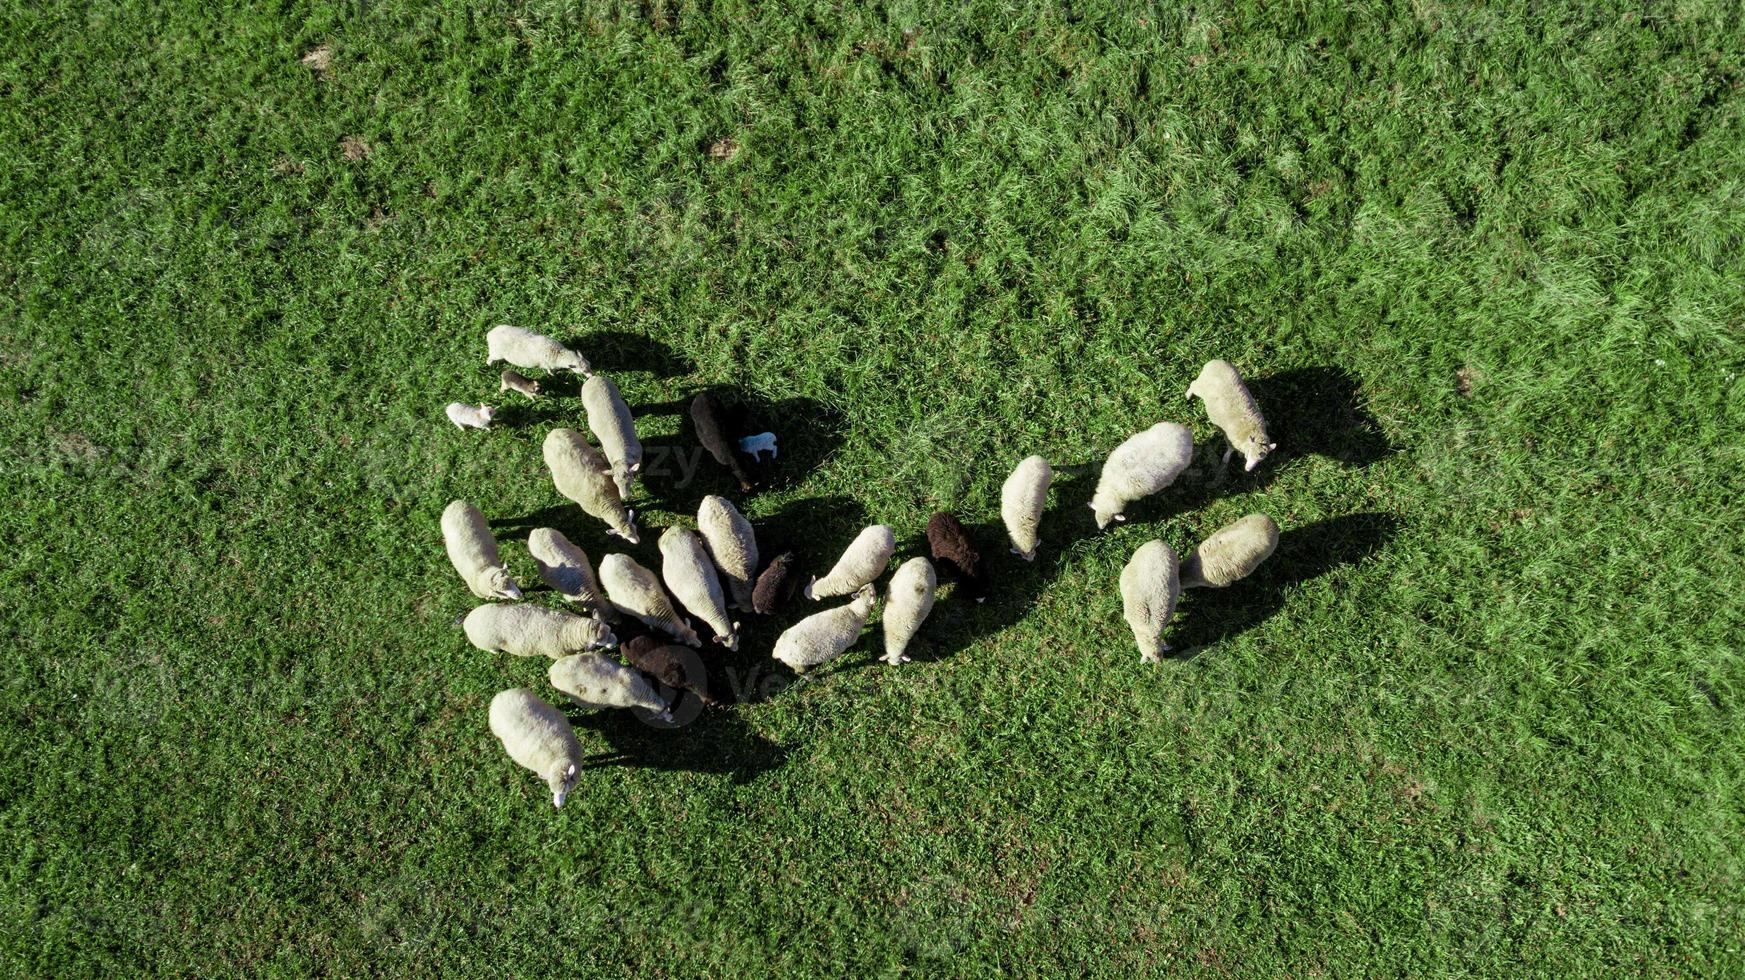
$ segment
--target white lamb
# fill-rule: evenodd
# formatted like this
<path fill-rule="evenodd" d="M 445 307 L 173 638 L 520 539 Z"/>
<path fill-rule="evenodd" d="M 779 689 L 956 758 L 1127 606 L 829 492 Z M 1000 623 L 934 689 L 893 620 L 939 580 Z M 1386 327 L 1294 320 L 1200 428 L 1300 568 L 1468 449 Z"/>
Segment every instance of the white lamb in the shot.
<path fill-rule="evenodd" d="M 714 641 L 735 652 L 739 647 L 738 624 L 729 617 L 721 584 L 701 538 L 695 531 L 672 525 L 661 536 L 658 543 L 662 558 L 662 574 L 669 591 L 687 611 L 703 620 L 714 632 Z"/>
<path fill-rule="evenodd" d="M 463 429 L 469 427 L 485 430 L 489 430 L 495 411 L 493 407 L 482 403 L 476 407 L 463 403 L 456 402 L 447 404 L 445 412 L 448 419 L 458 427 Z"/>
<path fill-rule="evenodd" d="M 497 542 L 478 509 L 466 501 L 454 500 L 445 508 L 441 520 L 445 549 L 452 564 L 475 596 L 486 599 L 522 599 L 522 593 L 502 562 Z"/>
<path fill-rule="evenodd" d="M 894 530 L 889 526 L 881 524 L 867 527 L 850 544 L 826 576 L 814 579 L 804 590 L 805 597 L 815 600 L 855 593 L 863 586 L 875 581 L 884 572 L 895 552 Z"/>
<path fill-rule="evenodd" d="M 874 604 L 875 589 L 869 584 L 861 587 L 851 603 L 806 617 L 780 635 L 771 655 L 798 673 L 803 673 L 814 667 L 838 657 L 856 642 Z"/>
<path fill-rule="evenodd" d="M 905 650 L 933 607 L 937 582 L 936 571 L 925 557 L 915 557 L 902 564 L 893 576 L 889 584 L 882 622 L 886 652 L 882 659 L 888 664 L 896 665 L 911 661 Z"/>
<path fill-rule="evenodd" d="M 603 374 L 593 375 L 582 387 L 581 396 L 589 427 L 597 439 L 611 467 L 612 475 L 622 497 L 627 499 L 633 482 L 642 467 L 643 450 L 636 434 L 631 414 L 616 384 Z"/>
<path fill-rule="evenodd" d="M 635 512 L 626 507 L 610 472 L 606 459 L 573 429 L 557 428 L 549 432 L 543 444 L 543 455 L 556 487 L 562 495 L 578 504 L 584 512 L 605 522 L 612 533 L 635 545 L 640 539 L 634 522 Z"/>
<path fill-rule="evenodd" d="M 541 777 L 551 789 L 554 807 L 561 808 L 576 781 L 581 761 L 581 750 L 570 724 L 562 714 L 526 687 L 501 691 L 492 700 L 489 710 L 489 727 L 514 762 Z"/>
<path fill-rule="evenodd" d="M 736 608 L 746 611 L 753 611 L 752 595 L 760 556 L 753 526 L 729 500 L 717 495 L 704 496 L 698 512 L 698 525 L 711 558 L 719 569 Z"/>
<path fill-rule="evenodd" d="M 1098 484 L 1091 503 L 1099 529 L 1106 528 L 1110 520 L 1126 520 L 1123 511 L 1127 505 L 1159 491 L 1170 485 L 1192 461 L 1192 435 L 1186 427 L 1171 422 L 1162 422 L 1129 438 L 1114 450 L 1103 465 Z"/>
<path fill-rule="evenodd" d="M 584 653 L 565 657 L 554 662 L 549 668 L 548 677 L 553 687 L 572 698 L 578 705 L 590 709 L 623 708 L 639 709 L 653 713 L 663 721 L 671 721 L 668 707 L 656 690 L 640 672 L 597 653 Z"/>
<path fill-rule="evenodd" d="M 487 365 L 503 360 L 517 367 L 554 371 L 565 370 L 586 375 L 591 375 L 590 363 L 580 354 L 543 335 L 513 325 L 499 325 L 487 333 L 488 354 Z"/>
<path fill-rule="evenodd" d="M 1141 546 L 1123 569 L 1119 580 L 1125 617 L 1134 634 L 1143 662 L 1158 662 L 1171 647 L 1163 642 L 1163 634 L 1180 594 L 1177 559 L 1169 545 L 1161 540 L 1154 540 Z"/>
<path fill-rule="evenodd" d="M 1198 377 L 1188 388 L 1186 397 L 1190 401 L 1197 395 L 1203 399 L 1210 421 L 1224 433 L 1228 446 L 1222 462 L 1226 467 L 1233 453 L 1241 452 L 1246 462 L 1245 471 L 1253 471 L 1278 445 L 1269 440 L 1264 419 L 1256 402 L 1234 366 L 1224 360 L 1214 360 L 1207 363 Z"/>
<path fill-rule="evenodd" d="M 597 618 L 580 616 L 527 603 L 480 605 L 465 616 L 463 626 L 470 642 L 481 650 L 525 657 L 545 656 L 553 659 L 598 647 L 616 645 L 616 638 L 610 629 Z"/>
<path fill-rule="evenodd" d="M 617 608 L 641 621 L 652 629 L 657 629 L 692 647 L 700 647 L 699 636 L 679 614 L 654 574 L 627 555 L 613 553 L 605 556 L 599 563 L 600 577 L 609 599 Z"/>
<path fill-rule="evenodd" d="M 1039 545 L 1039 528 L 1053 474 L 1048 462 L 1041 455 L 1032 455 L 1019 463 L 1002 486 L 1001 507 L 1002 518 L 1013 546 L 1012 552 L 1026 561 L 1034 561 Z"/>
<path fill-rule="evenodd" d="M 612 621 L 617 618 L 617 612 L 608 599 L 594 572 L 590 559 L 582 549 L 571 542 L 562 532 L 552 528 L 536 528 L 528 535 L 528 549 L 535 562 L 542 581 L 569 601 Z"/>
<path fill-rule="evenodd" d="M 1182 588 L 1209 587 L 1226 587 L 1248 576 L 1273 554 L 1279 542 L 1279 528 L 1271 518 L 1262 514 L 1250 514 L 1217 531 L 1199 544 L 1180 565 L 1180 583 Z"/>

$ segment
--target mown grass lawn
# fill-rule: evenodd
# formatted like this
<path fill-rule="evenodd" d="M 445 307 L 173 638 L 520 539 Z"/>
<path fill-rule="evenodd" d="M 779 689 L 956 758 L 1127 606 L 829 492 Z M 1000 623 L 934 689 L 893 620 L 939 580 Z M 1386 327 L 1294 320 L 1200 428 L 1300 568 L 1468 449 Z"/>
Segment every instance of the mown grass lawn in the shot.
<path fill-rule="evenodd" d="M 1745 25 L 1734 3 L 1567 4 L 851 5 L 491 3 L 467 10 L 386 0 L 204 13 L 186 4 L 8 4 L 0 15 L 0 433 L 5 445 L 0 574 L 0 961 L 9 975 L 168 973 L 1053 975 L 1736 974 L 1745 971 L 1741 501 L 1745 414 Z M 576 714 L 585 752 L 602 754 L 561 812 L 489 735 L 485 705 L 502 687 L 544 684 L 545 665 L 474 652 L 451 623 L 474 604 L 443 557 L 437 515 L 462 496 L 500 523 L 510 564 L 529 583 L 528 518 L 565 520 L 594 558 L 612 549 L 596 524 L 563 514 L 538 452 L 548 428 L 582 421 L 574 395 L 513 407 L 489 434 L 448 426 L 444 403 L 498 398 L 482 335 L 506 321 L 571 339 L 622 385 L 650 447 L 684 444 L 683 403 L 705 385 L 731 385 L 769 414 L 785 448 L 781 480 L 741 502 L 763 532 L 820 567 L 866 522 L 891 522 L 914 554 L 928 513 L 949 508 L 977 529 L 1001 579 L 985 607 L 944 596 L 904 668 L 879 665 L 877 633 L 805 684 L 758 668 L 783 620 L 757 624 L 716 675 L 746 696 L 674 732 Z M 1183 657 L 1142 667 L 1120 614 L 1119 567 L 1156 536 L 1179 549 L 1252 510 L 1286 528 L 1281 552 L 1249 583 L 1185 598 L 1172 635 Z M 1191 423 L 1203 455 L 1187 478 L 1102 535 L 1085 507 L 1103 453 L 1160 419 Z M 1183 391 L 1212 356 L 1251 375 L 1283 448 L 1258 473 L 1216 480 L 1216 435 Z M 997 528 L 1000 481 L 1033 451 L 1062 469 L 1035 565 L 1008 557 Z M 651 475 L 642 519 L 656 531 L 731 484 L 712 467 L 690 482 Z"/>

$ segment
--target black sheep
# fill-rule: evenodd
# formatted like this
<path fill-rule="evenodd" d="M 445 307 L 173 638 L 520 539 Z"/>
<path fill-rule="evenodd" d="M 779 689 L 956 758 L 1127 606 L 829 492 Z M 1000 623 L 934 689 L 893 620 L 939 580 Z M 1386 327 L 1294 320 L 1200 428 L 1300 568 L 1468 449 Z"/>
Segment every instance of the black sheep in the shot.
<path fill-rule="evenodd" d="M 728 468 L 738 482 L 741 490 L 749 491 L 752 486 L 749 476 L 736 454 L 736 447 L 719 399 L 711 392 L 705 391 L 695 397 L 690 406 L 690 412 L 700 444 L 721 464 Z"/>
<path fill-rule="evenodd" d="M 801 576 L 794 573 L 797 559 L 793 551 L 787 551 L 773 559 L 758 577 L 753 592 L 753 608 L 756 613 L 767 615 L 773 613 L 777 608 L 791 599 L 797 589 Z"/>
<path fill-rule="evenodd" d="M 708 694 L 706 673 L 696 652 L 686 647 L 662 643 L 661 639 L 651 634 L 641 634 L 623 643 L 619 649 L 629 664 L 666 687 L 692 693 L 707 707 L 718 703 Z"/>
<path fill-rule="evenodd" d="M 984 602 L 989 595 L 990 587 L 985 567 L 964 526 L 953 516 L 944 512 L 937 512 L 930 518 L 926 532 L 933 558 L 953 570 L 964 583 L 969 594 L 978 602 Z"/>

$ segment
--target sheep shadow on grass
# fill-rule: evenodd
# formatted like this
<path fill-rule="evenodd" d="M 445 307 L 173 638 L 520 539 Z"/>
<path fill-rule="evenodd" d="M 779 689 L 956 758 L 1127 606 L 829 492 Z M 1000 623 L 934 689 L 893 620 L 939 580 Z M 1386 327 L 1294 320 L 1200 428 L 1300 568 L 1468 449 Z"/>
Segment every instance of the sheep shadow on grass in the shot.
<path fill-rule="evenodd" d="M 635 712 L 614 710 L 582 713 L 572 708 L 570 721 L 586 744 L 589 730 L 598 734 L 610 746 L 610 751 L 587 756 L 587 768 L 619 766 L 660 771 L 685 771 L 729 776 L 736 784 L 744 784 L 785 765 L 789 749 L 755 732 L 737 712 L 715 708 L 692 713 L 682 724 L 668 725 L 641 720 Z"/>

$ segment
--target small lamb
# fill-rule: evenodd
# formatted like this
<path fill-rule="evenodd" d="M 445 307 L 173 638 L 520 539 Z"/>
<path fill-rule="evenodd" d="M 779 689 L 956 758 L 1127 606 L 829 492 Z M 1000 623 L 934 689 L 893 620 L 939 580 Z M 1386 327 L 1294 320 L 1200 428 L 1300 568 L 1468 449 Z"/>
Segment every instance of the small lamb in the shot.
<path fill-rule="evenodd" d="M 990 592 L 990 583 L 978 551 L 971 540 L 967 530 L 954 516 L 945 512 L 936 512 L 931 517 L 926 529 L 926 535 L 934 560 L 953 570 L 966 585 L 969 595 L 979 603 L 985 602 Z"/>
<path fill-rule="evenodd" d="M 774 647 L 772 656 L 800 674 L 839 656 L 856 642 L 874 604 L 875 590 L 871 584 L 860 586 L 853 601 L 846 605 L 809 616 L 782 633 Z"/>
<path fill-rule="evenodd" d="M 1002 519 L 1013 545 L 1012 552 L 1026 561 L 1034 561 L 1039 545 L 1039 528 L 1053 474 L 1048 462 L 1041 455 L 1033 455 L 1020 462 L 1002 486 L 1001 509 Z"/>
<path fill-rule="evenodd" d="M 1177 559 L 1169 545 L 1161 540 L 1154 540 L 1141 546 L 1123 569 L 1119 580 L 1125 617 L 1134 634 L 1143 662 L 1160 662 L 1161 653 L 1171 649 L 1163 640 L 1163 634 L 1180 594 Z"/>
<path fill-rule="evenodd" d="M 912 660 L 906 653 L 907 646 L 929 614 L 935 602 L 936 574 L 932 565 L 925 557 L 914 557 L 901 565 L 890 581 L 882 621 L 886 651 L 883 659 L 887 664 L 896 665 Z"/>
<path fill-rule="evenodd" d="M 1183 589 L 1201 587 L 1226 587 L 1248 576 L 1273 554 L 1279 542 L 1279 528 L 1271 518 L 1262 514 L 1250 514 L 1220 529 L 1198 545 L 1180 565 L 1180 584 Z"/>
<path fill-rule="evenodd" d="M 597 618 L 580 616 L 527 603 L 481 605 L 466 615 L 462 622 L 468 641 L 481 650 L 525 657 L 543 656 L 554 659 L 598 647 L 615 646 L 617 641 L 611 630 Z"/>
<path fill-rule="evenodd" d="M 690 406 L 690 411 L 700 443 L 720 465 L 728 468 L 738 483 L 742 491 L 749 491 L 752 487 L 751 481 L 743 465 L 734 453 L 727 434 L 728 428 L 719 399 L 711 392 L 705 391 L 695 397 Z"/>
<path fill-rule="evenodd" d="M 521 394 L 530 399 L 537 399 L 540 395 L 540 387 L 538 382 L 512 370 L 505 370 L 501 373 L 499 391 L 514 391 Z"/>
<path fill-rule="evenodd" d="M 803 591 L 806 598 L 816 600 L 855 593 L 863 586 L 875 581 L 885 570 L 895 552 L 894 530 L 889 526 L 881 524 L 866 527 L 847 548 L 826 576 L 814 579 Z"/>
<path fill-rule="evenodd" d="M 545 780 L 550 788 L 554 807 L 560 809 L 575 784 L 581 761 L 581 750 L 570 724 L 562 714 L 526 687 L 501 691 L 492 700 L 489 710 L 489 727 L 513 761 Z"/>
<path fill-rule="evenodd" d="M 1198 377 L 1188 388 L 1186 398 L 1191 401 L 1196 394 L 1203 399 L 1210 421 L 1224 433 L 1228 446 L 1222 462 L 1226 467 L 1234 453 L 1241 452 L 1246 462 L 1245 471 L 1253 471 L 1278 445 L 1268 439 L 1265 421 L 1255 400 L 1233 365 L 1223 360 L 1212 360 L 1206 364 Z"/>
<path fill-rule="evenodd" d="M 573 429 L 557 428 L 549 432 L 543 444 L 544 459 L 559 493 L 578 504 L 584 512 L 607 523 L 611 533 L 622 537 L 631 544 L 638 544 L 640 539 L 634 522 L 635 512 L 626 507 L 603 456 Z"/>
<path fill-rule="evenodd" d="M 692 647 L 700 646 L 699 636 L 679 614 L 655 574 L 626 555 L 614 553 L 604 556 L 599 565 L 600 577 L 610 600 L 617 608 L 642 622 L 651 629 L 657 629 Z"/>
<path fill-rule="evenodd" d="M 717 574 L 701 538 L 695 531 L 672 525 L 659 538 L 659 547 L 662 557 L 662 575 L 670 592 L 688 612 L 697 616 L 714 630 L 714 641 L 732 651 L 738 651 L 738 623 L 732 621 L 727 612 L 724 594 Z"/>
<path fill-rule="evenodd" d="M 543 582 L 567 600 L 599 615 L 609 622 L 618 619 L 617 611 L 606 597 L 586 553 L 567 538 L 562 532 L 552 528 L 535 528 L 529 535 L 527 545 Z"/>
<path fill-rule="evenodd" d="M 478 509 L 466 501 L 454 500 L 445 508 L 441 520 L 445 549 L 451 562 L 476 598 L 521 600 L 523 594 L 502 562 L 497 542 Z"/>
<path fill-rule="evenodd" d="M 463 429 L 469 427 L 485 430 L 489 430 L 496 408 L 482 403 L 476 407 L 463 403 L 456 402 L 448 404 L 445 410 L 448 419 L 458 427 Z"/>
<path fill-rule="evenodd" d="M 720 571 L 736 608 L 748 611 L 753 610 L 753 583 L 756 576 L 759 557 L 757 542 L 752 525 L 730 501 L 718 495 L 708 495 L 702 500 L 698 514 L 698 525 L 709 554 Z"/>
<path fill-rule="evenodd" d="M 769 615 L 792 598 L 799 578 L 792 573 L 798 561 L 795 553 L 789 550 L 774 558 L 758 577 L 753 591 L 752 606 L 754 613 Z"/>
<path fill-rule="evenodd" d="M 768 452 L 772 460 L 779 458 L 776 436 L 773 432 L 766 432 L 741 438 L 737 442 L 740 451 L 751 456 L 755 462 L 761 462 L 761 456 L 762 452 Z"/>
<path fill-rule="evenodd" d="M 642 468 L 643 448 L 636 434 L 631 414 L 616 384 L 602 373 L 593 376 L 583 385 L 581 396 L 590 429 L 599 441 L 621 496 L 627 500 L 633 482 Z"/>
<path fill-rule="evenodd" d="M 619 648 L 628 663 L 665 687 L 692 693 L 707 707 L 717 703 L 707 690 L 707 681 L 696 652 L 682 646 L 663 644 L 655 636 L 644 634 L 633 638 Z M 698 668 L 695 680 L 689 667 L 693 664 Z"/>
<path fill-rule="evenodd" d="M 552 686 L 568 696 L 580 706 L 591 709 L 618 708 L 638 709 L 652 713 L 665 722 L 671 720 L 667 705 L 648 681 L 637 671 L 598 653 L 581 653 L 557 659 L 548 669 L 548 678 Z"/>
<path fill-rule="evenodd" d="M 487 365 L 503 360 L 516 367 L 554 371 L 564 370 L 591 376 L 591 368 L 586 358 L 543 335 L 513 325 L 499 325 L 487 333 L 488 354 Z"/>
<path fill-rule="evenodd" d="M 1091 504 L 1099 529 L 1106 528 L 1111 520 L 1125 521 L 1124 507 L 1169 486 L 1192 461 L 1192 435 L 1186 427 L 1171 422 L 1162 422 L 1126 440 L 1112 452 L 1104 464 Z"/>

